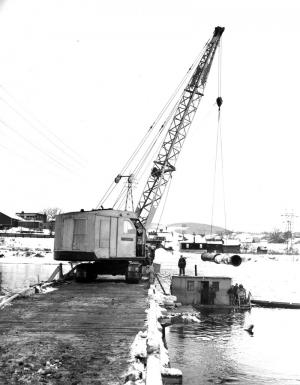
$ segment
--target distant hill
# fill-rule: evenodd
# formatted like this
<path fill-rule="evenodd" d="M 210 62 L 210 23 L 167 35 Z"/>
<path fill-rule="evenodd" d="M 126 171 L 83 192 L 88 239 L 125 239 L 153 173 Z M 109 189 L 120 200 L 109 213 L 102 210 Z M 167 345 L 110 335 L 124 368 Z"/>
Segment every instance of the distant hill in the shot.
<path fill-rule="evenodd" d="M 211 229 L 211 225 L 198 223 L 190 222 L 180 222 L 182 223 L 178 223 L 168 224 L 167 227 L 171 227 L 176 228 L 175 231 L 179 233 L 194 234 L 192 233 L 199 234 L 210 234 L 211 232 L 215 234 L 224 233 L 225 229 L 221 227 L 217 226 L 212 226 L 212 232 Z"/>

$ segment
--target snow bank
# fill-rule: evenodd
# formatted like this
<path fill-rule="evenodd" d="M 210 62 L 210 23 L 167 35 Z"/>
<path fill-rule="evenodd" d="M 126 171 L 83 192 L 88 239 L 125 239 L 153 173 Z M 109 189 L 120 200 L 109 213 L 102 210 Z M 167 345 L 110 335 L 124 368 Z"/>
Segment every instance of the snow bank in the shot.
<path fill-rule="evenodd" d="M 162 337 L 162 328 L 158 320 L 162 316 L 162 312 L 155 297 L 155 288 L 152 284 L 148 292 L 149 302 L 149 308 L 147 312 L 147 324 L 148 328 L 147 341 L 147 360 L 146 381 L 146 385 L 162 385 L 161 368 L 161 361 L 160 357 Z"/>
<path fill-rule="evenodd" d="M 161 305 L 168 301 L 176 300 L 176 297 L 166 296 L 156 290 L 155 286 L 151 285 L 148 293 L 149 299 L 149 305 L 147 321 L 148 326 L 147 347 L 147 362 L 146 385 L 162 385 L 162 375 L 173 376 L 176 371 L 176 376 L 182 377 L 182 372 L 176 369 L 173 373 L 170 367 L 169 355 L 163 340 L 163 329 L 161 323 L 158 321 L 165 318 L 167 311 Z"/>
<path fill-rule="evenodd" d="M 170 363 L 168 351 L 164 343 L 163 336 L 163 328 L 159 320 L 165 319 L 167 312 L 165 308 L 161 306 L 165 303 L 167 297 L 157 291 L 153 283 L 148 290 L 148 303 L 146 327 L 146 331 L 140 331 L 136 336 L 131 348 L 131 363 L 127 374 L 125 377 L 125 385 L 162 385 L 162 375 L 171 378 L 178 377 L 181 382 L 182 374 L 180 370 L 170 368 Z M 176 300 L 176 297 L 172 296 L 171 300 Z"/>

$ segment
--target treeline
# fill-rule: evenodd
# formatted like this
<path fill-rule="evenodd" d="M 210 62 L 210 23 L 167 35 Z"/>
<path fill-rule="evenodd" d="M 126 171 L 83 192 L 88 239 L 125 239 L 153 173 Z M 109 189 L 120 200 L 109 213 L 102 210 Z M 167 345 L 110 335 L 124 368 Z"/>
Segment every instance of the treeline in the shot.
<path fill-rule="evenodd" d="M 290 239 L 292 238 L 292 233 L 289 231 L 287 231 L 283 232 L 276 229 L 273 232 L 269 233 L 266 234 L 266 237 L 270 243 L 285 243 Z"/>

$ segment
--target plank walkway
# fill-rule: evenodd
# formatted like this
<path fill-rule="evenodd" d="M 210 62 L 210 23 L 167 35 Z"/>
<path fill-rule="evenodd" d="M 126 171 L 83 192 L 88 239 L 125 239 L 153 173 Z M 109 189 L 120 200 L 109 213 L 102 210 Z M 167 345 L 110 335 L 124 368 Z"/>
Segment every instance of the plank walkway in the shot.
<path fill-rule="evenodd" d="M 102 278 L 93 283 L 87 284 L 72 283 L 64 284 L 54 291 L 46 294 L 38 294 L 28 298 L 18 299 L 9 306 L 0 311 L 0 384 L 7 384 L 91 384 L 124 384 L 124 374 L 128 366 L 130 358 L 130 347 L 138 331 L 145 329 L 147 298 L 147 290 L 144 284 L 126 284 L 123 280 Z"/>

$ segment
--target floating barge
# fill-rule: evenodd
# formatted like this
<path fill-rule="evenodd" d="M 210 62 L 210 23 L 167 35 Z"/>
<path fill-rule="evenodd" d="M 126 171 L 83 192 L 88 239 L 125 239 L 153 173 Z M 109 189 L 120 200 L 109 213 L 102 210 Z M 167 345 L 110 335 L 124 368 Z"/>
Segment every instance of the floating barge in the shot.
<path fill-rule="evenodd" d="M 184 305 L 192 305 L 198 309 L 230 309 L 249 310 L 251 307 L 251 303 L 247 298 L 242 302 L 233 304 L 228 292 L 232 285 L 232 280 L 230 277 L 218 276 L 189 276 L 191 275 L 177 276 L 173 275 L 171 283 L 171 294 L 177 297 L 177 301 Z"/>
<path fill-rule="evenodd" d="M 184 305 L 192 305 L 197 308 L 234 309 L 247 310 L 251 308 L 250 294 L 246 295 L 246 291 L 242 285 L 234 288 L 232 284 L 232 278 L 223 276 L 197 276 L 197 266 L 195 266 L 195 275 L 176 275 L 172 276 L 171 285 L 171 294 L 177 297 L 178 301 Z M 242 262 L 242 258 L 236 254 L 231 255 L 227 254 L 211 253 L 203 253 L 200 258 L 206 262 L 213 262 L 217 264 L 229 264 L 238 267 Z"/>

